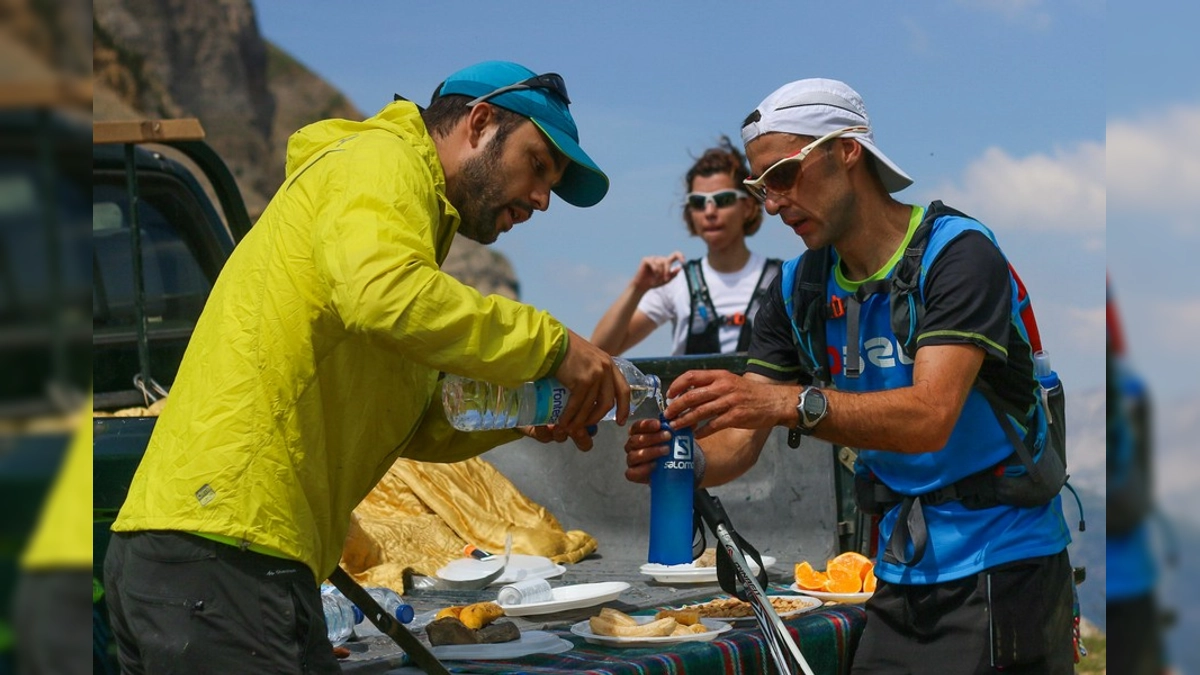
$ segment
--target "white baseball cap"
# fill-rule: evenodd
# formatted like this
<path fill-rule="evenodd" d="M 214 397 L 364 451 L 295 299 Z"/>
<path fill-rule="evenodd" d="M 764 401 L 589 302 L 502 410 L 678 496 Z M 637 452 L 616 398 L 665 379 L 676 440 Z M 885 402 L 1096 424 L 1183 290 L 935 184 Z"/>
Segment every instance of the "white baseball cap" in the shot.
<path fill-rule="evenodd" d="M 781 87 L 766 97 L 744 122 L 741 130 L 743 143 L 747 144 L 765 133 L 780 132 L 817 138 L 846 127 L 863 126 L 868 131 L 847 133 L 844 137 L 855 139 L 874 156 L 876 166 L 884 187 L 891 193 L 901 191 L 914 181 L 875 145 L 869 119 L 861 96 L 845 83 L 832 79 L 811 78 L 792 82 Z"/>

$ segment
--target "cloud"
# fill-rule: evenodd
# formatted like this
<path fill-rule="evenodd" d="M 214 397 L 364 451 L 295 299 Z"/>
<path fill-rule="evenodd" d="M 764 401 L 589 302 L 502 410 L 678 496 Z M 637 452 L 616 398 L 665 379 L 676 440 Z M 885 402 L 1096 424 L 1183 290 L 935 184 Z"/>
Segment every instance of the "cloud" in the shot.
<path fill-rule="evenodd" d="M 1106 321 L 1106 308 L 1102 306 L 1092 308 L 1069 306 L 1065 309 L 1068 329 L 1067 336 L 1067 344 L 1072 344 L 1074 349 L 1084 352 L 1089 352 L 1099 353 L 1103 347 L 1102 337 L 1105 331 Z"/>
<path fill-rule="evenodd" d="M 1107 127 L 1107 169 L 1110 204 L 1115 210 L 1137 212 L 1140 217 L 1150 216 L 1164 218 L 1180 231 L 1197 232 L 1196 213 L 1200 206 L 1200 192 L 1196 188 L 1200 183 L 1200 105 L 1179 105 L 1143 114 L 1135 118 L 1110 120 Z"/>
<path fill-rule="evenodd" d="M 1042 232 L 1055 231 L 1080 235 L 1090 235 L 1098 241 L 1084 244 L 1090 249 L 1103 249 L 1106 217 L 1105 146 L 1094 142 L 1081 142 L 1071 147 L 1057 148 L 1050 154 L 1035 154 L 1024 157 L 1013 157 L 1000 148 L 990 148 L 964 170 L 960 184 L 948 183 L 934 190 L 947 203 L 973 204 L 976 212 L 997 225 L 1003 224 L 1006 229 L 1024 229 Z"/>
<path fill-rule="evenodd" d="M 957 0 L 958 5 L 972 9 L 998 14 L 1013 23 L 1023 24 L 1035 30 L 1048 30 L 1052 22 L 1050 14 L 1043 8 L 1041 0 Z"/>

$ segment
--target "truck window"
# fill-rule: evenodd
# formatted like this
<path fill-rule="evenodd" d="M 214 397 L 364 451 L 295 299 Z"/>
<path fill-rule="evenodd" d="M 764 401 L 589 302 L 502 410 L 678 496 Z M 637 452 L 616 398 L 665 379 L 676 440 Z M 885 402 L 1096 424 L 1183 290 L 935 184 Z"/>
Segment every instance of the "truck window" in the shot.
<path fill-rule="evenodd" d="M 190 195 L 160 188 L 149 181 L 142 185 L 139 215 L 142 234 L 142 253 L 145 311 L 149 334 L 166 333 L 193 328 L 213 285 L 202 263 L 206 249 L 198 234 L 209 228 L 202 220 L 197 224 L 197 208 L 186 203 Z M 123 185 L 95 185 L 93 192 L 93 328 L 95 336 L 134 333 L 134 293 L 128 198 Z"/>

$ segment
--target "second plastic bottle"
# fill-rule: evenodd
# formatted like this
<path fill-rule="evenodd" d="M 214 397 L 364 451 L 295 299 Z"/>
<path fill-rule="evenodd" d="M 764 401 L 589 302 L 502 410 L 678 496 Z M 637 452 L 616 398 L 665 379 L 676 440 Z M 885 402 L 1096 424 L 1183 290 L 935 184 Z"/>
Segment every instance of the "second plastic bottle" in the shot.
<path fill-rule="evenodd" d="M 447 418 L 456 429 L 463 431 L 476 431 L 513 428 L 518 426 L 551 424 L 557 421 L 567 404 L 570 391 L 553 377 L 525 383 L 513 389 L 483 381 L 447 374 L 443 383 L 443 404 Z M 644 374 L 626 359 L 612 358 L 631 388 L 630 412 L 634 411 L 646 398 L 659 395 L 660 383 L 658 376 Z M 616 411 L 615 407 L 602 419 L 609 420 L 615 419 Z"/>
<path fill-rule="evenodd" d="M 401 595 L 390 588 L 382 587 L 370 587 L 365 589 L 376 601 L 382 609 L 402 624 L 412 623 L 414 616 L 414 610 L 412 606 L 406 603 Z M 382 635 L 381 631 L 368 619 L 364 618 L 355 628 L 355 635 L 359 638 Z"/>
<path fill-rule="evenodd" d="M 339 593 L 326 593 L 321 595 L 325 621 L 327 629 L 327 637 L 333 646 L 337 646 L 347 641 L 353 633 L 356 621 L 360 618 L 356 614 L 356 607 L 346 598 Z"/>

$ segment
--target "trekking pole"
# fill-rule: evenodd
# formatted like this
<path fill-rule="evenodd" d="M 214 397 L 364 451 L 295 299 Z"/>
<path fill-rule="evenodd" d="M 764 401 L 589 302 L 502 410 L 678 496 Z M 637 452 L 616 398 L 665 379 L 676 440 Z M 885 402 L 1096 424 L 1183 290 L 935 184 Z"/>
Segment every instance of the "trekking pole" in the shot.
<path fill-rule="evenodd" d="M 396 619 L 382 608 L 366 590 L 351 578 L 347 572 L 339 565 L 329 577 L 329 581 L 347 598 L 361 609 L 365 616 L 383 633 L 391 637 L 405 652 L 420 669 L 431 675 L 449 675 L 449 671 L 418 638 Z"/>
<path fill-rule="evenodd" d="M 796 643 L 765 594 L 766 574 L 760 555 L 734 529 L 720 501 L 700 487 L 695 492 L 694 506 L 697 512 L 717 538 L 719 543 L 717 561 L 718 579 L 722 589 L 750 604 L 756 618 L 767 642 L 768 650 L 779 673 L 793 675 L 797 672 L 793 664 L 798 664 L 805 675 L 815 675 Z M 760 581 L 753 575 L 742 551 L 744 547 L 758 560 Z M 728 573 L 731 564 L 735 578 L 731 578 Z M 740 582 L 743 591 L 738 591 L 736 582 Z"/>

